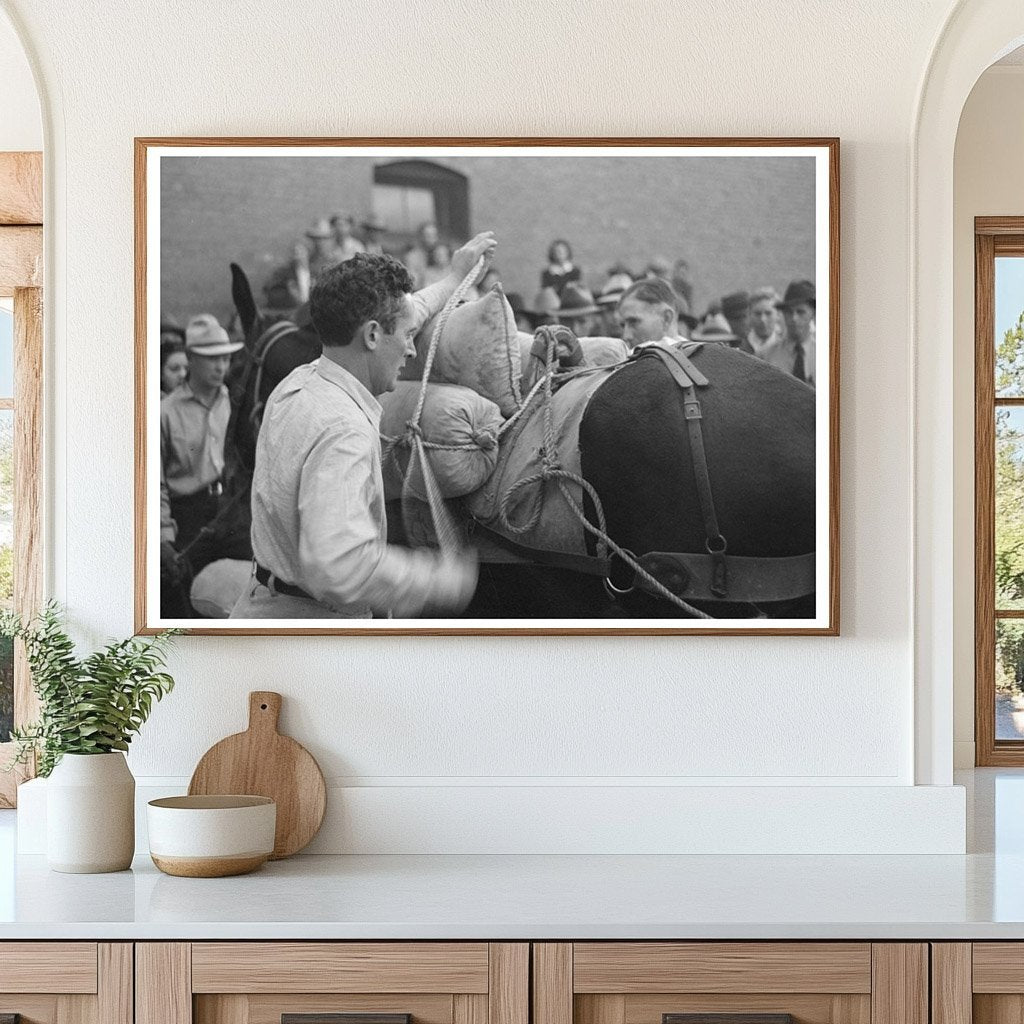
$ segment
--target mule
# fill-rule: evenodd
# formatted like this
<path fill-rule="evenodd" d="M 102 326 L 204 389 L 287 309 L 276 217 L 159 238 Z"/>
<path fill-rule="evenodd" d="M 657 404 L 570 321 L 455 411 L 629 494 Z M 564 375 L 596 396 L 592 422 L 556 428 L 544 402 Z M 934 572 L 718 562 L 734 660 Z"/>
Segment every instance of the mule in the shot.
<path fill-rule="evenodd" d="M 718 525 L 729 555 L 753 560 L 807 555 L 815 548 L 815 393 L 811 387 L 747 354 L 719 345 L 703 345 L 690 353 L 691 361 L 711 382 L 699 392 L 703 444 Z M 610 535 L 621 547 L 640 556 L 649 552 L 694 553 L 707 558 L 707 526 L 695 482 L 694 455 L 685 407 L 686 396 L 660 359 L 643 354 L 617 369 L 592 396 L 580 424 L 581 475 L 596 489 Z M 599 575 L 519 560 L 506 563 L 482 562 L 478 589 L 462 618 L 524 619 L 539 618 L 659 618 L 687 616 L 687 610 L 652 592 L 625 563 L 613 558 L 611 579 L 606 582 Z M 295 367 L 318 357 L 323 349 L 312 325 L 271 324 L 255 303 L 244 271 L 232 264 L 232 293 L 246 337 L 245 355 L 234 382 L 234 402 L 226 454 L 233 493 L 246 495 L 239 507 L 248 559 L 248 493 L 262 408 L 274 387 Z M 753 601 L 731 595 L 727 586 L 723 595 L 687 602 L 714 617 L 811 617 L 815 613 L 813 587 L 779 601 Z M 401 544 L 400 516 L 389 516 L 389 538 Z M 588 498 L 585 513 L 596 523 L 596 508 Z M 589 552 L 597 555 L 596 539 L 585 533 Z"/>

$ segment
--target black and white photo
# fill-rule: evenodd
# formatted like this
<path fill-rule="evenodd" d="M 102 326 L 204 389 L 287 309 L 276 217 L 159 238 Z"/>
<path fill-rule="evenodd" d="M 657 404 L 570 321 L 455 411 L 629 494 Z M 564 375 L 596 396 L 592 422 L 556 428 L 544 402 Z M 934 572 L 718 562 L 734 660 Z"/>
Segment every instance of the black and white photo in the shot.
<path fill-rule="evenodd" d="M 838 633 L 838 251 L 838 140 L 273 140 L 139 139 L 137 144 L 137 625 L 144 632 L 178 625 L 199 632 L 486 633 Z"/>

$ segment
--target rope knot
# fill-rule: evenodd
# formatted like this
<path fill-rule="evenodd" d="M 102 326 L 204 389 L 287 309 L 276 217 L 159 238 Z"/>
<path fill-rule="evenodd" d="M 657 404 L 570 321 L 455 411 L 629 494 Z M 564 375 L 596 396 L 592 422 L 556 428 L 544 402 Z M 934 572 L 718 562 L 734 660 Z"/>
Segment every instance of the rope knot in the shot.
<path fill-rule="evenodd" d="M 411 439 L 417 437 L 423 439 L 423 431 L 418 421 L 414 420 L 411 420 L 406 422 L 406 437 Z"/>
<path fill-rule="evenodd" d="M 498 442 L 492 430 L 488 429 L 481 429 L 472 433 L 472 440 L 476 446 L 482 451 L 490 451 L 497 447 Z"/>

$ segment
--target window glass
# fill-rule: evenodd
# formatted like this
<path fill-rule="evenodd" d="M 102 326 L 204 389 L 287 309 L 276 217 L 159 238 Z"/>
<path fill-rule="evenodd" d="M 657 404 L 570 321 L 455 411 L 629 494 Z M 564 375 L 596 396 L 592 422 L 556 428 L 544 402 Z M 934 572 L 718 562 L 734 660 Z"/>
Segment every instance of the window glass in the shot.
<path fill-rule="evenodd" d="M 11 311 L 3 306 L 0 306 L 0 398 L 9 398 L 13 396 L 13 315 Z"/>
<path fill-rule="evenodd" d="M 1024 257 L 1009 256 L 995 258 L 995 338 L 995 389 L 997 398 L 1024 397 Z"/>
<path fill-rule="evenodd" d="M 1024 621 L 1016 619 L 996 619 L 996 663 L 995 667 L 996 683 L 996 740 L 1024 740 Z"/>
<path fill-rule="evenodd" d="M 996 407 L 995 418 L 995 606 L 997 611 L 1024 609 L 1024 407 Z"/>
<path fill-rule="evenodd" d="M 434 195 L 431 189 L 383 184 L 373 184 L 373 209 L 375 214 L 381 218 L 392 234 L 414 234 L 420 225 L 427 221 L 436 221 Z"/>

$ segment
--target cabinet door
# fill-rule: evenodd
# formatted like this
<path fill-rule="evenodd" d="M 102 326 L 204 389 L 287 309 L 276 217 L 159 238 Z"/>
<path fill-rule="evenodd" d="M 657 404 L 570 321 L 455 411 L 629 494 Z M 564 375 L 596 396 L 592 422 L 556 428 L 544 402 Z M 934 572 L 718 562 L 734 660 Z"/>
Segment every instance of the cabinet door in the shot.
<path fill-rule="evenodd" d="M 405 942 L 401 943 L 139 943 L 136 949 L 137 1024 L 528 1024 L 529 946 L 522 943 Z"/>
<path fill-rule="evenodd" d="M 541 943 L 534 945 L 534 1024 L 928 1024 L 928 948 L 923 944 L 736 942 L 610 942 L 606 943 Z"/>
<path fill-rule="evenodd" d="M 976 942 L 972 944 L 965 943 L 933 944 L 933 955 L 935 987 L 935 1024 L 1016 1024 L 1024 1019 L 1024 942 Z"/>
<path fill-rule="evenodd" d="M 0 1019 L 13 1024 L 132 1024 L 132 948 L 130 943 L 60 942 L 1 942 L 0 947 Z"/>

